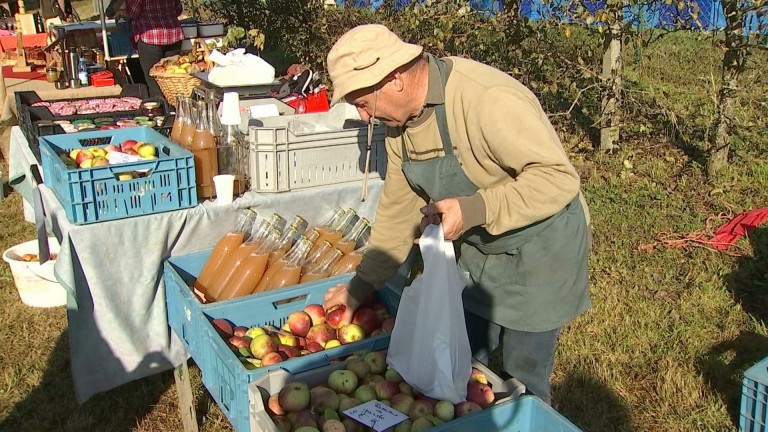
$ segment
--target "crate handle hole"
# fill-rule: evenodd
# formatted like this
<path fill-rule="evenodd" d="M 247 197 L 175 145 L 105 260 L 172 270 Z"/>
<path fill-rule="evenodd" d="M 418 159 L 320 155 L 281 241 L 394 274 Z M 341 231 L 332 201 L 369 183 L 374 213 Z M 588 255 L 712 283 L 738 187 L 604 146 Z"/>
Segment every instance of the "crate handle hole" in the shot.
<path fill-rule="evenodd" d="M 280 308 L 288 307 L 286 306 L 288 305 L 302 301 L 306 301 L 307 299 L 307 294 L 299 296 L 273 302 L 273 306 L 277 309 Z"/>

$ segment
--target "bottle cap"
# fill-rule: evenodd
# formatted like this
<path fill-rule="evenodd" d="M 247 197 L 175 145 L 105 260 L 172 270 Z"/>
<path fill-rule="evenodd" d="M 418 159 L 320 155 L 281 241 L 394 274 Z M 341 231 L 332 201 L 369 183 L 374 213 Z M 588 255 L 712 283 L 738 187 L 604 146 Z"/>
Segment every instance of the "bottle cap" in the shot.
<path fill-rule="evenodd" d="M 223 94 L 222 111 L 221 123 L 224 125 L 240 125 L 242 120 L 240 115 L 239 96 L 237 92 L 227 92 Z"/>

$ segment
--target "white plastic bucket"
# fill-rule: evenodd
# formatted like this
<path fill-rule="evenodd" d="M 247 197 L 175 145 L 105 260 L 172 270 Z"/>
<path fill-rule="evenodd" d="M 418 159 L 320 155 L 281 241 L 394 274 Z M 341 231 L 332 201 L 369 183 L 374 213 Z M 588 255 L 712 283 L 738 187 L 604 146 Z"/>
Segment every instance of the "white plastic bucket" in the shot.
<path fill-rule="evenodd" d="M 38 242 L 36 239 L 19 244 L 8 249 L 3 254 L 3 258 L 10 266 L 16 287 L 23 303 L 35 307 L 53 307 L 66 305 L 66 291 L 56 280 L 53 269 L 55 261 L 51 260 L 41 265 L 37 262 L 28 262 L 21 259 L 24 254 L 38 254 Z M 59 254 L 59 244 L 55 238 L 49 237 L 48 241 L 51 254 Z"/>

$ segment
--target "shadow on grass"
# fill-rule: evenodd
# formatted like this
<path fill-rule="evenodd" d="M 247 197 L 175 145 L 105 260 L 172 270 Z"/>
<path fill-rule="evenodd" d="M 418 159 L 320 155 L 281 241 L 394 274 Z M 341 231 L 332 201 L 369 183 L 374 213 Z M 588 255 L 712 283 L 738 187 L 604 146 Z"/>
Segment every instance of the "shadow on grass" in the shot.
<path fill-rule="evenodd" d="M 0 431 L 29 432 L 52 431 L 110 431 L 117 432 L 134 430 L 144 417 L 154 408 L 161 396 L 173 382 L 172 371 L 126 384 L 108 392 L 96 395 L 82 405 L 78 405 L 73 394 L 73 384 L 69 350 L 69 335 L 66 329 L 59 337 L 47 360 L 47 366 L 38 386 L 27 394 L 26 398 L 12 407 L 0 423 Z"/>
<path fill-rule="evenodd" d="M 556 410 L 582 430 L 596 432 L 600 431 L 611 432 L 620 432 L 632 430 L 628 405 L 605 384 L 590 374 L 578 371 L 574 371 L 559 384 L 553 386 L 553 398 L 552 405 Z"/>
<path fill-rule="evenodd" d="M 738 427 L 743 375 L 744 371 L 768 355 L 768 337 L 751 331 L 744 331 L 734 338 L 720 343 L 712 347 L 709 352 L 697 361 L 697 368 L 708 384 L 719 396 L 725 405 L 734 425 Z M 732 294 L 735 302 L 746 312 L 757 321 L 768 322 L 768 249 L 768 228 L 757 228 L 748 236 L 754 253 L 750 256 L 740 257 L 736 270 L 726 278 L 728 288 Z"/>

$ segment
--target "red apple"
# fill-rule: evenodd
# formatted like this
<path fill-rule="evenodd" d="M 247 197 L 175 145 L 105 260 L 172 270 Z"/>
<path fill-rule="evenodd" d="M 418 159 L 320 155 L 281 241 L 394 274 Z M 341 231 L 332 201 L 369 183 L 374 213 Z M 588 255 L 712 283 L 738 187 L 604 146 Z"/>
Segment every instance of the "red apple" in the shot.
<path fill-rule="evenodd" d="M 376 394 L 378 400 L 389 400 L 399 392 L 399 388 L 397 383 L 390 381 L 385 379 L 376 383 L 374 387 Z"/>
<path fill-rule="evenodd" d="M 470 381 L 467 386 L 467 393 L 466 400 L 477 403 L 481 408 L 485 408 L 491 405 L 495 399 L 495 394 L 489 385 L 474 381 Z"/>
<path fill-rule="evenodd" d="M 343 318 L 346 311 L 346 305 L 340 304 L 330 308 L 330 309 L 325 312 L 326 322 L 328 324 L 334 329 L 339 329 L 343 324 Z"/>
<path fill-rule="evenodd" d="M 373 309 L 368 307 L 361 307 L 355 311 L 352 321 L 353 324 L 358 324 L 364 331 L 366 335 L 371 335 L 372 332 L 381 326 L 381 319 L 377 312 Z"/>
<path fill-rule="evenodd" d="M 304 307 L 304 312 L 308 314 L 311 318 L 313 325 L 321 324 L 325 322 L 325 312 L 321 304 L 311 304 Z"/>
<path fill-rule="evenodd" d="M 123 142 L 120 147 L 124 153 L 127 149 L 133 149 L 139 144 L 136 140 L 128 139 Z"/>
<path fill-rule="evenodd" d="M 243 326 L 236 326 L 233 331 L 233 334 L 236 336 L 246 336 L 246 334 L 248 330 L 248 328 Z"/>
<path fill-rule="evenodd" d="M 295 311 L 288 316 L 287 323 L 291 333 L 297 336 L 302 337 L 306 337 L 309 330 L 313 325 L 313 321 L 310 315 L 303 311 Z"/>
<path fill-rule="evenodd" d="M 277 392 L 276 394 L 270 396 L 267 404 L 268 412 L 274 415 L 281 416 L 285 414 L 285 411 L 280 405 Z"/>
<path fill-rule="evenodd" d="M 378 314 L 380 319 L 382 320 L 390 316 L 389 312 L 385 304 L 381 303 L 382 302 L 377 302 L 372 305 L 371 308 L 372 309 Z"/>
<path fill-rule="evenodd" d="M 306 350 L 310 353 L 318 352 L 324 350 L 324 346 L 319 343 L 314 341 L 309 341 L 306 346 Z"/>
<path fill-rule="evenodd" d="M 234 336 L 234 331 L 232 323 L 226 319 L 223 318 L 213 319 L 212 324 L 213 326 L 221 337 L 225 339 L 229 339 L 230 337 Z"/>
<path fill-rule="evenodd" d="M 251 343 L 251 339 L 243 336 L 234 336 L 228 339 L 229 344 L 237 348 L 246 347 L 244 348 L 249 348 Z"/>
<path fill-rule="evenodd" d="M 282 353 L 275 351 L 266 354 L 261 358 L 262 366 L 267 366 L 279 363 L 284 360 Z"/>
<path fill-rule="evenodd" d="M 414 400 L 412 396 L 404 393 L 397 393 L 390 399 L 392 408 L 402 413 L 407 415 L 410 409 L 410 407 Z"/>
<path fill-rule="evenodd" d="M 324 346 L 328 341 L 337 338 L 336 330 L 327 323 L 322 324 L 314 325 L 309 330 L 306 337 L 307 340 L 319 343 L 319 344 Z"/>
<path fill-rule="evenodd" d="M 88 159 L 92 159 L 95 157 L 91 152 L 85 151 L 81 151 L 77 153 L 77 155 L 75 161 L 78 165 L 82 164 L 82 162 Z"/>
<path fill-rule="evenodd" d="M 300 356 L 300 349 L 295 346 L 290 346 L 282 344 L 278 346 L 278 351 L 284 354 L 288 358 L 292 358 Z"/>
<path fill-rule="evenodd" d="M 391 316 L 390 317 L 384 318 L 381 323 L 381 330 L 382 330 L 388 333 L 391 333 L 394 327 L 395 323 L 395 317 Z"/>

